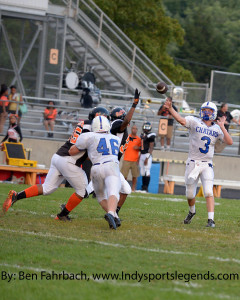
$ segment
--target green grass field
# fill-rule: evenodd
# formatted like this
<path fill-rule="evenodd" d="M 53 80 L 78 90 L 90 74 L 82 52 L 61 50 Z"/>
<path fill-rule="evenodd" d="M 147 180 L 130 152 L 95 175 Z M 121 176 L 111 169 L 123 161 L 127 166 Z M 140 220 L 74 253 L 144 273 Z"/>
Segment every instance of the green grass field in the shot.
<path fill-rule="evenodd" d="M 240 201 L 236 200 L 216 199 L 215 216 L 216 228 L 206 228 L 207 217 L 205 200 L 200 197 L 196 205 L 197 213 L 191 225 L 182 224 L 188 210 L 185 197 L 134 193 L 128 198 L 120 213 L 123 225 L 115 231 L 109 229 L 107 222 L 103 219 L 104 213 L 95 199 L 86 199 L 72 212 L 73 222 L 63 222 L 55 221 L 54 217 L 59 210 L 59 205 L 65 202 L 74 190 L 62 188 L 49 196 L 39 196 L 34 198 L 21 200 L 9 209 L 8 213 L 0 218 L 0 276 L 0 300 L 19 299 L 162 299 L 202 299 L 207 297 L 211 299 L 239 299 L 240 289 L 240 279 L 216 280 L 207 280 L 208 271 L 216 276 L 221 273 L 226 279 L 236 273 L 240 276 L 240 236 L 239 231 Z M 41 276 L 42 271 L 59 274 L 63 272 L 70 274 L 82 274 L 82 280 L 47 279 Z M 5 199 L 9 189 L 21 190 L 26 186 L 0 184 L 0 206 Z M 126 277 L 112 280 L 94 280 L 95 274 L 105 273 L 120 274 L 131 274 Z M 205 280 L 188 280 L 189 273 L 195 276 L 205 276 Z M 176 272 L 183 273 L 185 277 L 177 279 L 169 275 Z M 136 274 L 143 275 L 142 280 L 135 280 Z M 12 280 L 8 282 L 6 275 L 13 275 Z M 23 279 L 22 274 L 29 276 Z M 170 280 L 167 280 L 167 271 Z"/>

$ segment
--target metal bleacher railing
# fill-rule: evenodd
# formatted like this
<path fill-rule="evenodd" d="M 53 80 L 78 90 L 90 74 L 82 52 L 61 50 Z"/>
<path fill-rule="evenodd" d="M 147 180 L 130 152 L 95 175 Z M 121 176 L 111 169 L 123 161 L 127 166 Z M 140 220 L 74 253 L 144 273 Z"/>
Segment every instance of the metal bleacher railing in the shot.
<path fill-rule="evenodd" d="M 47 139 L 47 133 L 43 124 L 43 112 L 47 105 L 48 101 L 54 101 L 58 112 L 54 129 L 54 140 L 65 141 L 69 137 L 72 132 L 73 128 L 79 120 L 87 119 L 91 109 L 81 108 L 79 100 L 67 100 L 63 99 L 41 98 L 23 96 L 28 108 L 28 112 L 22 116 L 21 123 L 21 127 L 24 139 L 25 138 Z M 141 103 L 137 107 L 132 120 L 137 126 L 139 130 L 138 133 L 140 135 L 143 122 L 146 121 L 150 121 L 152 125 L 152 131 L 157 133 L 159 124 L 160 117 L 156 115 L 161 104 L 161 100 L 157 103 L 146 104 L 141 98 Z M 106 107 L 110 112 L 112 108 L 120 105 L 122 107 L 127 111 L 131 107 L 132 99 L 132 95 L 125 95 L 103 90 L 103 97 L 100 105 Z M 174 132 L 171 144 L 171 150 L 183 152 L 187 152 L 189 143 L 188 132 L 185 128 L 175 122 L 174 125 Z M 234 142 L 232 146 L 227 146 L 221 154 L 232 156 L 239 156 L 240 134 L 240 127 L 234 124 L 230 128 L 230 133 Z M 160 144 L 159 137 L 157 137 L 155 149 L 160 149 Z M 8 126 L 6 121 L 4 132 L 5 132 Z M 183 116 L 190 115 L 182 113 Z"/>
<path fill-rule="evenodd" d="M 61 0 L 69 9 L 73 9 L 75 12 L 75 20 L 89 33 L 95 38 L 98 46 L 102 45 L 107 49 L 109 54 L 113 56 L 115 59 L 119 60 L 122 65 L 131 72 L 131 78 L 135 77 L 140 82 L 145 86 L 149 88 L 153 88 L 155 83 L 161 80 L 165 81 L 168 85 L 174 85 L 172 81 L 136 46 L 109 17 L 91 0 Z"/>

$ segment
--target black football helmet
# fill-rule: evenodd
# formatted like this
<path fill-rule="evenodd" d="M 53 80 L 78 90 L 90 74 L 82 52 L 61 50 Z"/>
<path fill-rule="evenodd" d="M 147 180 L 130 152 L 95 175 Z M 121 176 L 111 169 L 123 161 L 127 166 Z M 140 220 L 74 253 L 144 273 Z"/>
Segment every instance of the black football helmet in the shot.
<path fill-rule="evenodd" d="M 146 134 L 151 132 L 152 128 L 151 123 L 149 122 L 144 122 L 143 126 L 142 127 L 143 132 L 146 133 Z"/>
<path fill-rule="evenodd" d="M 107 117 L 108 120 L 110 120 L 110 116 L 109 111 L 105 108 L 100 106 L 98 107 L 94 107 L 90 113 L 89 114 L 88 118 L 91 122 L 96 116 L 101 116 L 99 115 Z"/>
<path fill-rule="evenodd" d="M 122 108 L 121 107 L 117 107 L 113 109 L 110 115 L 111 119 L 111 121 L 113 121 L 117 119 L 122 119 L 122 120 L 124 119 L 126 115 L 126 111 Z"/>

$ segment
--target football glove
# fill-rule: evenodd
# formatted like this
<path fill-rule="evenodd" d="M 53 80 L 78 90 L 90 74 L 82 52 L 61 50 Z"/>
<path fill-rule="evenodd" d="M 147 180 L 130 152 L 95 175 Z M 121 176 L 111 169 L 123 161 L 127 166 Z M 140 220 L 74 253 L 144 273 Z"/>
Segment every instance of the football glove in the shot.
<path fill-rule="evenodd" d="M 139 92 L 137 88 L 135 89 L 134 102 L 133 102 L 136 106 L 138 104 L 140 95 L 141 94 L 140 90 Z"/>

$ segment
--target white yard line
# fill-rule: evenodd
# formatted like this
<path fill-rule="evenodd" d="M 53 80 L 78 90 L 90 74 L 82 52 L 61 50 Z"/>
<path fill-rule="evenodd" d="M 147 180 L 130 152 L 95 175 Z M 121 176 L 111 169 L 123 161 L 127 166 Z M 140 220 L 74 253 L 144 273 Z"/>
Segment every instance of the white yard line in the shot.
<path fill-rule="evenodd" d="M 154 197 L 146 195 L 147 196 L 141 195 L 130 195 L 127 197 L 136 197 L 140 199 L 144 199 L 157 201 L 161 201 L 178 202 L 187 202 L 187 200 L 186 199 L 178 198 L 172 198 L 168 197 L 162 198 L 160 196 L 158 197 Z M 195 200 L 197 201 L 195 202 L 202 204 L 206 204 L 206 201 Z M 215 201 L 215 205 L 221 205 L 220 203 L 216 202 Z"/>
<path fill-rule="evenodd" d="M 20 269 L 20 270 L 24 269 L 36 272 L 46 271 L 46 272 L 50 273 L 54 270 L 46 270 L 48 269 L 38 267 L 38 268 L 22 265 L 12 264 L 4 263 L 0 263 L 0 266 L 8 268 L 9 266 L 9 268 Z M 58 273 L 60 273 L 59 271 Z"/>
<path fill-rule="evenodd" d="M 71 241 L 86 243 L 92 243 L 104 246 L 110 247 L 121 248 L 130 249 L 134 249 L 146 252 L 160 253 L 178 255 L 182 255 L 193 256 L 202 257 L 202 254 L 198 253 L 167 250 L 156 248 L 148 248 L 131 245 L 127 245 L 110 243 L 102 241 L 93 240 L 81 239 L 70 237 L 66 237 L 54 235 L 49 234 L 51 233 L 33 232 L 25 231 L 8 229 L 4 228 L 0 228 L 0 231 L 20 234 L 33 236 L 37 236 L 45 238 L 51 238 L 58 239 L 66 241 L 66 240 Z M 240 260 L 239 259 L 231 258 L 224 258 L 218 257 L 211 256 L 207 257 L 209 260 L 225 262 L 231 262 L 235 263 L 240 264 Z"/>

